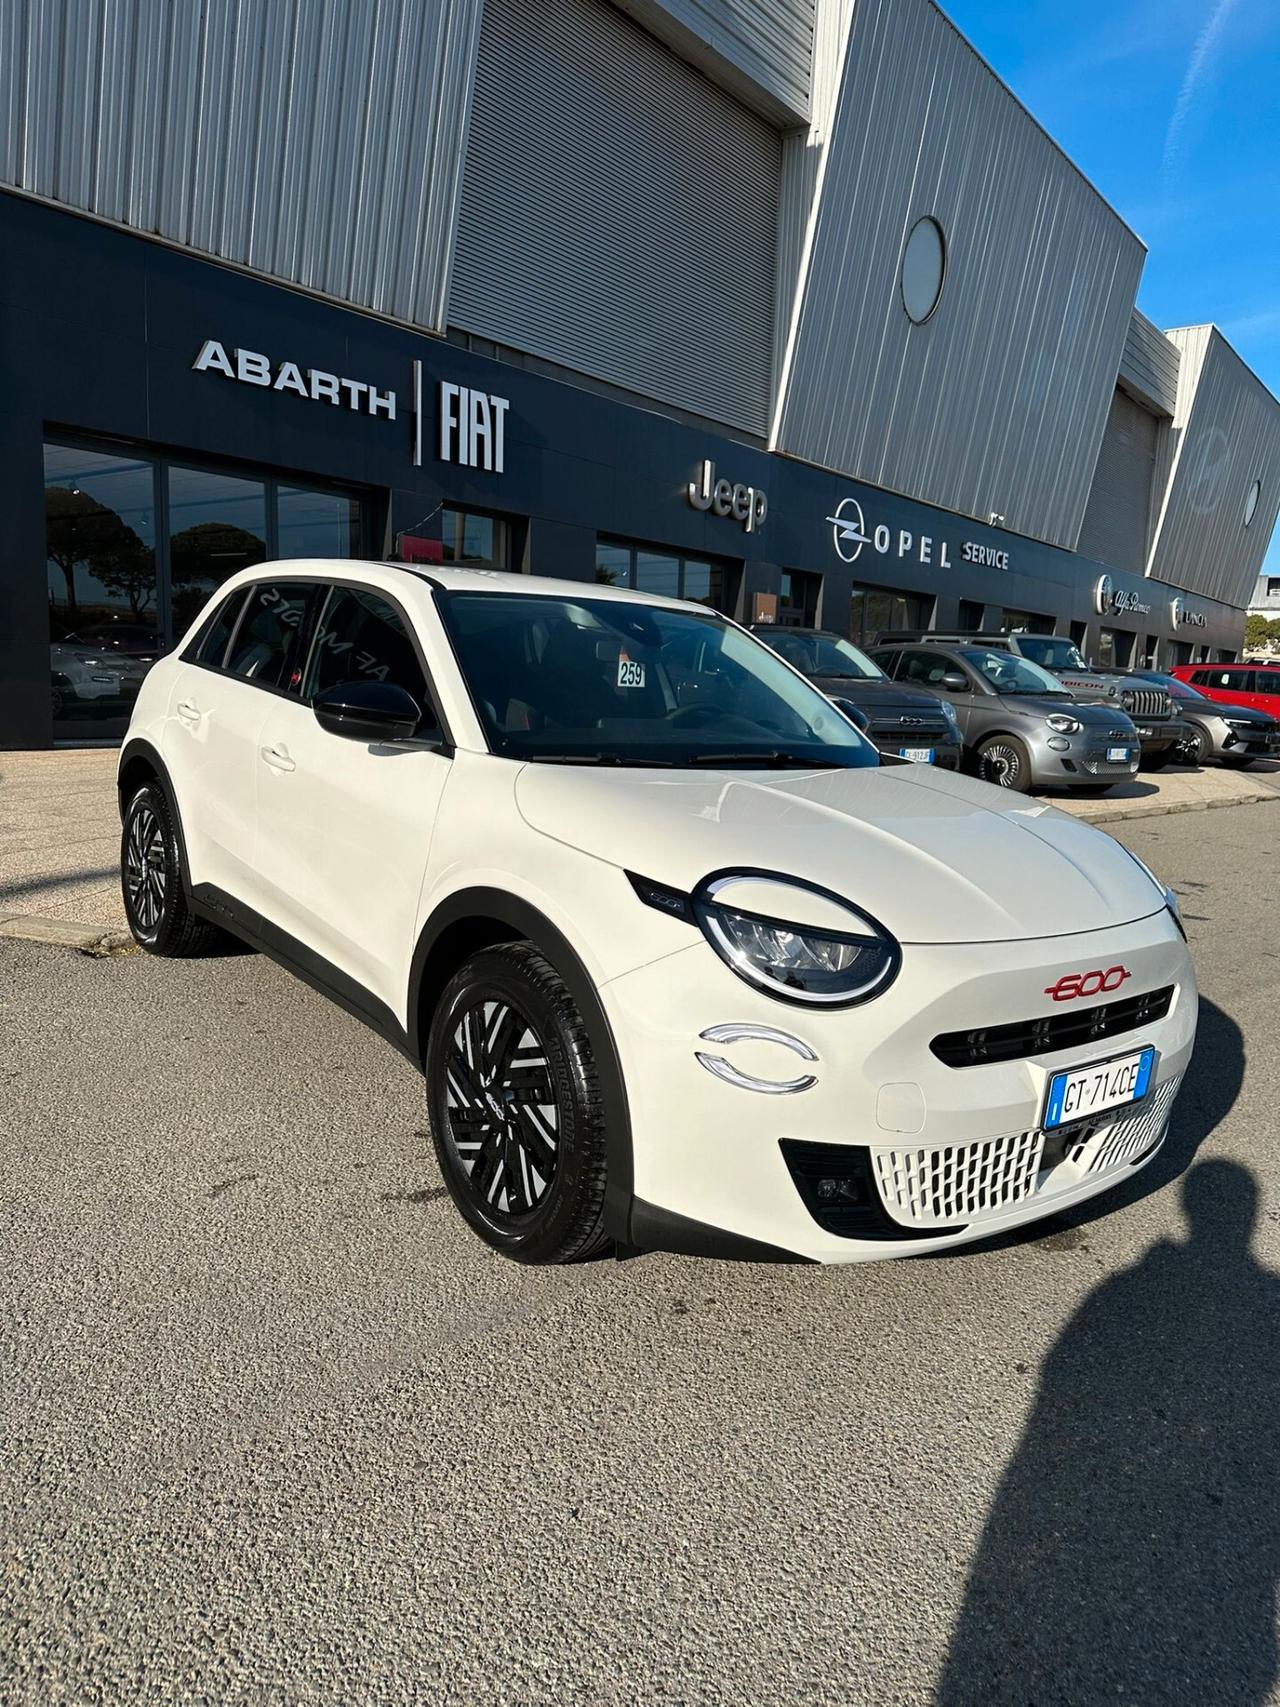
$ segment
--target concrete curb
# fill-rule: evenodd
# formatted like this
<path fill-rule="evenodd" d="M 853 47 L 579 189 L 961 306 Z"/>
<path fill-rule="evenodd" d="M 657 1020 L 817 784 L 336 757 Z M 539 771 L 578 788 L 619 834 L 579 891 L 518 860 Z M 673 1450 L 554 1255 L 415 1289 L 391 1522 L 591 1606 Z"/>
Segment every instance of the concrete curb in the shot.
<path fill-rule="evenodd" d="M 34 915 L 0 916 L 0 937 L 72 948 L 93 958 L 111 957 L 133 952 L 137 947 L 128 931 L 95 925 L 41 917 Z"/>
<path fill-rule="evenodd" d="M 1080 822 L 1096 825 L 1141 818 L 1214 810 L 1246 805 L 1280 802 L 1280 793 L 1268 790 L 1249 793 L 1237 797 L 1169 803 L 1149 802 L 1119 803 L 1114 807 L 1079 815 Z"/>

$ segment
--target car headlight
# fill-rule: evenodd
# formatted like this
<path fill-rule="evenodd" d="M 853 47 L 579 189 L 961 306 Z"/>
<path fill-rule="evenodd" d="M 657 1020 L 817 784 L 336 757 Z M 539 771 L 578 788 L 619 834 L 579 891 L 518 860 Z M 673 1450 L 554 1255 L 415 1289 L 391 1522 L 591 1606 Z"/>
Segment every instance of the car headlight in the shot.
<path fill-rule="evenodd" d="M 943 717 L 952 730 L 958 732 L 959 728 L 958 717 L 954 707 L 948 701 L 940 700 L 939 704 Z"/>
<path fill-rule="evenodd" d="M 747 870 L 713 873 L 688 896 L 628 872 L 638 898 L 658 910 L 697 924 L 716 953 L 739 977 L 761 991 L 784 1001 L 826 1007 L 849 1007 L 880 995 L 895 979 L 902 960 L 898 943 L 875 919 L 831 891 L 782 874 Z M 732 906 L 728 899 L 736 885 L 762 886 L 797 891 L 797 910 L 819 898 L 825 912 L 842 918 L 841 927 L 815 926 Z"/>
<path fill-rule="evenodd" d="M 1162 882 L 1145 862 L 1128 848 L 1123 848 L 1129 857 L 1141 868 L 1161 896 L 1165 906 L 1172 916 L 1179 931 L 1186 941 L 1186 931 L 1181 917 L 1178 899 L 1173 890 Z"/>
<path fill-rule="evenodd" d="M 1257 726 L 1250 720 L 1227 718 L 1225 720 L 1229 727 L 1236 730 L 1252 730 Z"/>
<path fill-rule="evenodd" d="M 1056 713 L 1047 716 L 1046 721 L 1049 727 L 1060 734 L 1077 734 L 1081 732 L 1083 725 L 1079 720 L 1066 714 Z"/>

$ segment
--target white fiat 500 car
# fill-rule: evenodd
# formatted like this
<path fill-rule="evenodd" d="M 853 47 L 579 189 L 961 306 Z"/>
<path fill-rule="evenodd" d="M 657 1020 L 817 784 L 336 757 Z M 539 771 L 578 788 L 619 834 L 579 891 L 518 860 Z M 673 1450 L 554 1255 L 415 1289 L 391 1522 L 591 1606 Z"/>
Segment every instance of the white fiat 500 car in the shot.
<path fill-rule="evenodd" d="M 830 701 L 745 630 L 704 608 L 617 589 L 476 571 L 294 560 L 239 572 L 143 683 L 119 765 L 123 890 L 132 930 L 143 949 L 170 957 L 211 951 L 224 931 L 262 950 L 369 1024 L 423 1070 L 436 1157 L 457 1207 L 482 1239 L 520 1261 L 567 1261 L 613 1247 L 838 1262 L 940 1250 L 1058 1211 L 1126 1178 L 1159 1148 L 1194 1039 L 1198 997 L 1175 901 L 1117 842 L 1052 808 L 928 766 L 887 764 Z"/>

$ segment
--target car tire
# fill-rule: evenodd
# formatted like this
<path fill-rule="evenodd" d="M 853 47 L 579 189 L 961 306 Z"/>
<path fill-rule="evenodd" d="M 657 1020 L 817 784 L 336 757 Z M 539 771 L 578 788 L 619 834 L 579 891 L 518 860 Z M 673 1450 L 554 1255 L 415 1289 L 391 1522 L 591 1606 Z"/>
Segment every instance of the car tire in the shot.
<path fill-rule="evenodd" d="M 1209 754 L 1210 740 L 1201 726 L 1193 725 L 1189 733 L 1179 744 L 1175 750 L 1180 763 L 1191 768 L 1201 768 Z"/>
<path fill-rule="evenodd" d="M 219 951 L 229 941 L 221 929 L 195 917 L 189 909 L 181 844 L 167 797 L 158 782 L 149 782 L 138 787 L 128 801 L 123 818 L 120 861 L 122 892 L 126 917 L 133 938 L 144 951 L 164 958 L 196 958 Z"/>
<path fill-rule="evenodd" d="M 980 742 L 976 753 L 979 778 L 996 786 L 1024 793 L 1030 789 L 1032 782 L 1032 772 L 1030 756 L 1026 747 L 1016 736 L 998 735 Z"/>
<path fill-rule="evenodd" d="M 473 955 L 452 978 L 439 1000 L 429 1031 L 426 1061 L 427 1108 L 436 1156 L 448 1190 L 462 1216 L 484 1241 L 511 1259 L 530 1264 L 570 1263 L 594 1256 L 609 1246 L 603 1214 L 607 1171 L 604 1108 L 591 1044 L 580 1012 L 559 973 L 532 943 L 518 942 L 486 948 Z"/>

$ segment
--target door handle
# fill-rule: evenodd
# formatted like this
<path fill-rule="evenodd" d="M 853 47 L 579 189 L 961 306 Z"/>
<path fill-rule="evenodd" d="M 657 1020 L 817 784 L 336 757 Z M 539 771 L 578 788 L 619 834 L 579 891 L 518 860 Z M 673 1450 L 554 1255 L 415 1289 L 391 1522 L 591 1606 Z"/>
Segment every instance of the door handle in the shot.
<path fill-rule="evenodd" d="M 175 709 L 180 717 L 185 721 L 191 723 L 198 722 L 203 714 L 193 702 L 183 701 L 176 704 Z"/>
<path fill-rule="evenodd" d="M 260 754 L 264 762 L 273 768 L 283 772 L 292 772 L 295 768 L 295 762 L 282 745 L 271 747 L 264 747 L 260 748 Z"/>

